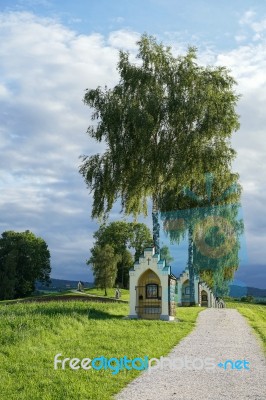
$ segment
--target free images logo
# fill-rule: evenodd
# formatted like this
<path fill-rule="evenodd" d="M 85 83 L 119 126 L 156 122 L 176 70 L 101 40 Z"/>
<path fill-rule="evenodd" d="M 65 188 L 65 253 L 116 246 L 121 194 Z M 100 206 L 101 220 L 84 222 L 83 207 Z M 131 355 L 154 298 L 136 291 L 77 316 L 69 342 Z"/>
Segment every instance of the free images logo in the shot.
<path fill-rule="evenodd" d="M 229 359 L 224 362 L 224 363 L 222 362 L 218 363 L 217 366 L 225 370 L 241 370 L 245 369 L 246 370 L 250 370 L 249 365 L 251 364 L 246 360 L 239 360 L 233 361 Z"/>
<path fill-rule="evenodd" d="M 143 358 L 137 357 L 133 359 L 129 359 L 125 356 L 121 358 L 111 357 L 113 358 L 107 358 L 103 356 L 92 358 L 94 359 L 86 358 L 81 359 L 77 358 L 69 358 L 69 357 L 61 359 L 62 354 L 58 353 L 54 358 L 54 370 L 60 369 L 65 370 L 67 365 L 73 370 L 83 369 L 84 370 L 89 370 L 91 369 L 99 371 L 103 369 L 104 370 L 111 370 L 113 375 L 117 375 L 120 371 L 125 370 L 132 370 L 132 369 L 141 371 L 149 368 L 149 360 L 147 355 Z"/>
<path fill-rule="evenodd" d="M 107 358 L 103 356 L 92 358 L 94 359 L 86 358 L 81 359 L 77 358 L 63 358 L 61 353 L 58 353 L 54 358 L 54 369 L 56 370 L 61 369 L 65 371 L 66 367 L 75 370 L 81 369 L 86 370 L 92 369 L 97 371 L 104 370 L 111 370 L 113 375 L 116 375 L 122 371 L 138 370 L 139 371 L 147 370 L 151 373 L 159 369 L 162 370 L 167 369 L 179 371 L 183 369 L 192 370 L 199 370 L 214 371 L 218 367 L 225 370 L 250 370 L 249 365 L 250 363 L 246 360 L 238 360 L 234 361 L 229 359 L 224 362 L 217 363 L 214 358 L 207 357 L 205 358 L 191 358 L 186 356 L 177 358 L 163 357 L 158 358 L 138 357 L 130 359 L 126 356 L 119 358 L 114 357 L 110 358 Z"/>
<path fill-rule="evenodd" d="M 244 229 L 243 222 L 239 217 L 240 203 L 230 203 L 229 201 L 221 205 L 220 202 L 225 200 L 230 195 L 238 193 L 239 189 L 236 183 L 227 188 L 222 194 L 211 201 L 214 177 L 209 172 L 205 176 L 206 192 L 205 196 L 200 196 L 185 187 L 183 191 L 185 196 L 198 204 L 195 208 L 191 208 L 164 212 L 160 213 L 163 224 L 163 230 L 169 234 L 172 241 L 179 240 L 187 229 L 192 230 L 192 237 L 198 253 L 197 262 L 205 264 L 208 258 L 213 265 L 216 261 L 218 266 L 219 259 L 223 259 L 228 255 L 238 249 L 238 240 Z"/>

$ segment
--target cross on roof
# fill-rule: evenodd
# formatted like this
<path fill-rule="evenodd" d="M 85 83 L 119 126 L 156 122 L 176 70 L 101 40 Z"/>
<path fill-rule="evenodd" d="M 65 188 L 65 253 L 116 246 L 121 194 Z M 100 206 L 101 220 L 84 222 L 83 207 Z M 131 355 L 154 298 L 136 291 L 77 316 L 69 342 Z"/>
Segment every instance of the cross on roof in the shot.
<path fill-rule="evenodd" d="M 149 258 L 147 259 L 148 263 L 149 266 L 149 262 L 152 260 Z"/>

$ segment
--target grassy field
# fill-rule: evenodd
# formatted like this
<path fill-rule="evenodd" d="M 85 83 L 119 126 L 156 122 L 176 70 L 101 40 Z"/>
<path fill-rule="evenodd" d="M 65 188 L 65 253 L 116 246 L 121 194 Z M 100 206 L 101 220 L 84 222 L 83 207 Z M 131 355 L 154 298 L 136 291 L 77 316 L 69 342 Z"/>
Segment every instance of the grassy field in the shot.
<path fill-rule="evenodd" d="M 261 339 L 264 350 L 266 353 L 266 306 L 264 305 L 249 304 L 245 303 L 237 302 L 227 302 L 226 304 L 228 308 L 234 308 L 236 309 L 247 319 L 249 323 L 254 329 Z"/>
<path fill-rule="evenodd" d="M 74 292 L 71 290 L 64 290 L 66 291 L 57 292 L 53 291 L 55 292 L 43 291 L 43 292 L 38 294 L 34 294 L 28 297 L 21 298 L 9 300 L 4 300 L 0 301 L 0 305 L 3 304 L 10 304 L 14 303 L 15 304 L 20 302 L 24 302 L 30 300 L 36 300 L 36 298 L 43 297 L 52 297 L 57 296 L 59 297 L 64 295 L 73 296 L 79 294 L 83 294 L 80 292 Z"/>
<path fill-rule="evenodd" d="M 115 288 L 107 288 L 107 296 L 104 295 L 104 289 L 91 288 L 89 289 L 85 289 L 81 292 L 72 289 L 58 292 L 54 291 L 52 292 L 46 291 L 42 291 L 42 293 L 34 294 L 31 296 L 25 298 L 8 300 L 0 301 L 0 304 L 9 304 L 21 302 L 29 301 L 33 300 L 34 301 L 40 298 L 51 298 L 64 296 L 69 296 L 73 297 L 79 295 L 81 296 L 88 295 L 103 297 L 107 299 L 115 299 Z M 129 289 L 120 289 L 121 295 L 120 300 L 129 301 Z"/>
<path fill-rule="evenodd" d="M 72 399 L 89 400 L 105 400 L 109 399 L 137 375 L 138 371 L 122 371 L 115 375 L 109 370 L 98 371 L 72 370 L 67 366 L 65 370 L 54 370 L 54 358 L 56 354 L 61 353 L 63 358 L 67 357 L 83 359 L 87 357 L 91 359 L 100 356 L 120 358 L 126 356 L 130 359 L 137 357 L 159 357 L 168 353 L 172 347 L 191 331 L 195 324 L 196 318 L 201 308 L 178 308 L 179 323 L 172 323 L 160 321 L 137 321 L 122 319 L 128 312 L 128 305 L 120 303 L 84 303 L 76 301 L 67 302 L 55 301 L 49 303 L 22 303 L 6 305 L 0 305 L 0 398 L 12 400 L 68 400 Z"/>
<path fill-rule="evenodd" d="M 100 296 L 104 296 L 104 289 L 91 288 L 89 289 L 85 289 L 84 291 L 85 293 Z M 125 289 L 120 289 L 121 295 L 120 300 L 124 300 L 129 301 L 129 290 Z M 107 296 L 113 298 L 115 297 L 115 288 L 108 288 L 107 291 Z"/>

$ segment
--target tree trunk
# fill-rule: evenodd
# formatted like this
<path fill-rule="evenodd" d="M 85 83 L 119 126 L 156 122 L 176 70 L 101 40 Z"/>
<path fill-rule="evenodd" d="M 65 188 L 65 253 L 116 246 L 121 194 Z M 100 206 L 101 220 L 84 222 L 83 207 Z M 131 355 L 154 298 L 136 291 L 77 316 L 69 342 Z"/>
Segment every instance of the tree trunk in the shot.
<path fill-rule="evenodd" d="M 159 243 L 160 233 L 159 215 L 158 206 L 158 200 L 156 196 L 153 196 L 152 202 L 153 200 L 152 207 L 152 214 L 153 234 L 153 242 L 155 249 L 155 253 L 158 254 L 160 253 L 160 241 Z"/>
<path fill-rule="evenodd" d="M 195 275 L 193 263 L 193 229 L 191 225 L 191 223 L 188 230 L 188 266 L 189 274 L 190 294 L 190 305 L 195 305 L 195 290 L 194 279 Z"/>

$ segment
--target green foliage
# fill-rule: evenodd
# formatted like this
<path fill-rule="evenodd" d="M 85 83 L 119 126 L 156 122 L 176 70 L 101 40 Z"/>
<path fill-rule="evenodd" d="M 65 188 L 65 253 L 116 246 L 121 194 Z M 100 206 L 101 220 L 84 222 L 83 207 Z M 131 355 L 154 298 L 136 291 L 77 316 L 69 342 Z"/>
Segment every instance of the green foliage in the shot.
<path fill-rule="evenodd" d="M 243 233 L 244 229 L 243 221 L 239 217 L 241 187 L 238 182 L 238 175 L 231 172 L 228 168 L 217 170 L 214 176 L 203 177 L 196 182 L 191 183 L 181 195 L 173 190 L 165 194 L 162 203 L 163 210 L 171 209 L 176 211 L 167 211 L 162 213 L 164 229 L 172 242 L 179 243 L 188 236 L 189 240 L 189 251 L 188 264 L 189 270 L 196 274 L 212 288 L 216 296 L 222 297 L 228 293 L 228 285 L 233 278 L 239 264 L 240 237 Z M 220 165 L 217 158 L 217 167 Z"/>
<path fill-rule="evenodd" d="M 35 290 L 35 282 L 37 279 L 43 282 L 49 282 L 49 277 L 51 269 L 50 264 L 50 254 L 47 245 L 43 239 L 37 237 L 29 231 L 21 232 L 5 231 L 0 238 L 0 299 L 9 299 L 28 296 Z"/>
<path fill-rule="evenodd" d="M 94 246 L 91 250 L 92 255 L 94 253 L 94 249 L 98 246 L 102 247 L 107 244 L 112 246 L 116 255 L 118 256 L 117 261 L 117 271 L 116 284 L 122 287 L 127 287 L 129 278 L 129 270 L 132 266 L 134 262 L 129 249 L 135 249 L 135 260 L 143 253 L 144 247 L 152 242 L 151 233 L 145 224 L 133 222 L 129 223 L 124 221 L 116 221 L 106 225 L 107 224 L 102 224 L 99 229 L 95 232 L 93 236 L 96 241 Z"/>
<path fill-rule="evenodd" d="M 167 265 L 168 265 L 174 260 L 170 253 L 170 252 L 169 248 L 165 245 L 161 247 L 160 251 L 160 255 L 161 259 L 165 260 Z"/>
<path fill-rule="evenodd" d="M 121 255 L 125 249 L 130 248 L 134 248 L 137 259 L 143 252 L 144 248 L 152 242 L 152 239 L 150 231 L 146 225 L 142 223 L 132 222 L 129 223 L 124 221 L 116 221 L 108 224 L 102 224 L 99 229 L 95 232 L 93 236 L 97 244 L 102 245 L 107 244 L 111 244 L 114 248 L 117 254 Z"/>
<path fill-rule="evenodd" d="M 233 131 L 238 129 L 239 123 L 235 108 L 238 98 L 233 89 L 235 82 L 225 67 L 201 67 L 196 62 L 196 49 L 190 48 L 185 56 L 176 58 L 172 55 L 171 50 L 156 42 L 155 38 L 144 34 L 139 41 L 138 63 L 130 62 L 128 53 L 121 51 L 118 64 L 118 71 L 120 75 L 120 82 L 112 89 L 100 87 L 86 91 L 84 102 L 93 109 L 92 119 L 98 123 L 88 127 L 88 134 L 97 141 L 106 143 L 106 151 L 102 154 L 96 154 L 89 157 L 84 156 L 80 171 L 93 194 L 93 202 L 92 217 L 106 216 L 116 200 L 121 199 L 122 210 L 129 214 L 137 215 L 142 212 L 147 213 L 147 198 L 152 197 L 156 205 L 163 194 L 174 189 L 179 191 L 192 180 L 196 181 L 203 173 L 217 169 L 217 154 L 219 154 L 220 169 L 233 159 L 235 152 L 230 146 L 229 140 Z"/>
<path fill-rule="evenodd" d="M 111 400 L 113 396 L 131 381 L 139 375 L 138 371 L 122 371 L 114 377 L 109 370 L 96 371 L 72 370 L 68 367 L 64 370 L 54 370 L 54 356 L 60 352 L 64 357 L 93 358 L 99 356 L 120 358 L 126 356 L 131 359 L 147 355 L 150 358 L 164 356 L 184 337 L 193 329 L 197 315 L 201 310 L 197 308 L 178 310 L 178 317 L 182 322 L 170 324 L 162 321 L 135 321 L 122 319 L 128 312 L 128 304 L 108 303 L 92 303 L 69 301 L 65 302 L 18 304 L 6 306 L 0 306 L 0 376 L 0 391 L 2 399 L 27 400 L 43 399 L 48 400 L 68 400 L 77 399 Z"/>
<path fill-rule="evenodd" d="M 134 263 L 133 258 L 129 250 L 125 249 L 122 253 L 121 257 L 117 264 L 117 271 L 116 284 L 120 287 L 128 287 L 129 281 L 129 271 L 133 264 Z"/>
<path fill-rule="evenodd" d="M 241 297 L 240 301 L 242 302 L 253 303 L 254 301 L 254 297 L 250 295 L 246 296 Z"/>
<path fill-rule="evenodd" d="M 1 245 L 1 240 L 0 243 L 0 249 L 1 254 L 0 259 L 0 300 L 7 299 L 13 299 L 15 296 L 16 268 L 17 264 L 17 249 L 10 250 L 4 256 L 3 249 Z"/>
<path fill-rule="evenodd" d="M 204 67 L 197 64 L 196 48 L 190 47 L 184 56 L 174 57 L 169 47 L 157 42 L 155 38 L 144 34 L 138 43 L 139 49 L 137 63 L 131 62 L 128 52 L 120 51 L 118 66 L 120 81 L 113 89 L 99 87 L 86 91 L 84 102 L 93 109 L 92 120 L 98 122 L 88 127 L 88 134 L 98 142 L 105 141 L 106 151 L 102 154 L 96 154 L 89 157 L 84 156 L 80 171 L 93 194 L 92 217 L 107 217 L 115 201 L 121 199 L 121 211 L 136 216 L 141 213 L 147 214 L 147 198 L 153 198 L 153 239 L 158 251 L 158 210 L 167 211 L 193 208 L 195 203 L 184 196 L 183 187 L 186 186 L 190 192 L 196 190 L 203 191 L 205 173 L 212 172 L 217 178 L 217 190 L 220 195 L 223 185 L 227 189 L 237 175 L 232 174 L 230 169 L 235 153 L 230 142 L 232 133 L 239 128 L 239 119 L 235 109 L 239 96 L 234 92 L 235 81 L 225 67 Z M 195 269 L 193 262 L 193 220 L 189 226 L 184 228 L 180 235 L 184 237 L 187 228 L 189 233 L 188 263 L 190 274 L 190 281 L 192 286 Z M 191 297 L 193 297 L 193 286 L 191 288 Z M 178 204 L 174 209 L 173 204 Z"/>
<path fill-rule="evenodd" d="M 240 237 L 244 230 L 243 221 L 238 218 L 239 204 L 227 204 L 229 205 L 215 206 L 213 210 L 210 207 L 210 214 L 201 234 L 201 238 L 194 239 L 194 266 L 198 274 L 202 277 L 204 272 L 209 272 L 212 281 L 211 286 L 216 296 L 221 297 L 229 294 L 229 283 L 233 280 L 235 272 L 238 269 L 239 263 Z M 199 222 L 197 227 L 198 231 L 202 228 L 203 223 Z M 204 251 L 201 247 L 201 243 L 204 243 Z"/>
<path fill-rule="evenodd" d="M 143 252 L 145 247 L 149 247 L 152 243 L 152 236 L 150 231 L 147 226 L 143 223 L 132 222 L 134 223 L 130 223 L 130 229 L 132 230 L 131 239 L 130 237 L 129 247 L 135 249 L 135 260 L 138 260 L 140 256 L 141 256 Z"/>
<path fill-rule="evenodd" d="M 100 245 L 95 246 L 92 250 L 92 255 L 90 259 L 89 259 L 87 263 L 92 265 L 92 268 L 96 287 L 100 287 L 100 288 L 105 290 L 105 296 L 107 296 L 107 287 L 113 287 L 114 285 L 117 273 L 117 263 L 119 259 L 119 256 L 115 254 L 114 248 L 110 244 L 106 244 L 103 246 L 98 246 Z"/>

